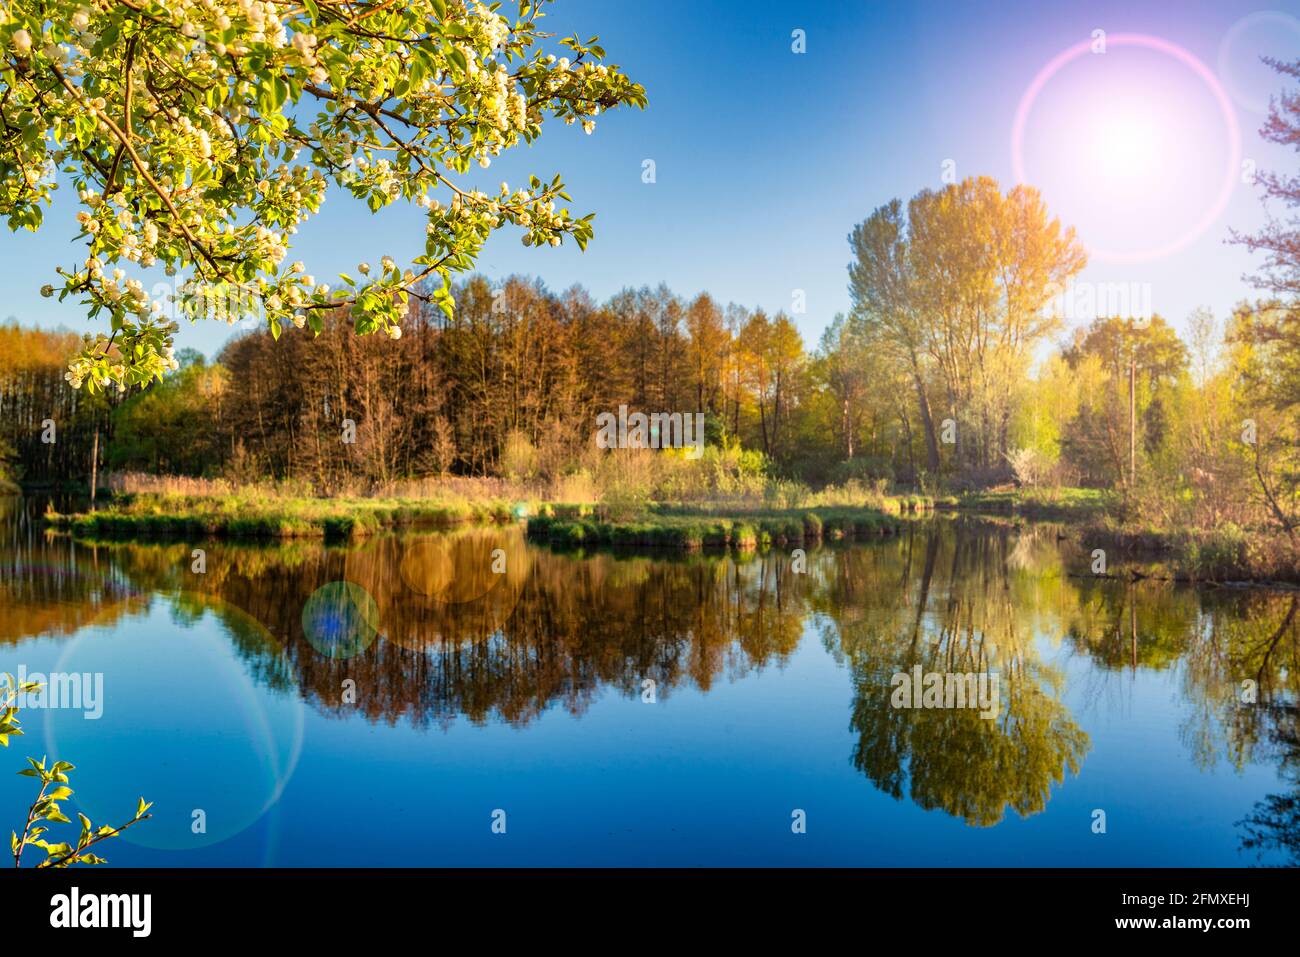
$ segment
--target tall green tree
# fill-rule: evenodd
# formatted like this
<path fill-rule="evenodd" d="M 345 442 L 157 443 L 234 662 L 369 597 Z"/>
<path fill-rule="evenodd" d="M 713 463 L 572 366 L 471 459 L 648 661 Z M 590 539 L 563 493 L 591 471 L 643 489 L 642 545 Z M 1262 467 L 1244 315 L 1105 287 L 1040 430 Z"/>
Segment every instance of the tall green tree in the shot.
<path fill-rule="evenodd" d="M 925 438 L 927 471 L 937 472 L 941 461 L 936 431 L 955 439 L 956 467 L 984 473 L 1001 467 L 1009 446 L 1018 383 L 1025 377 L 1036 348 L 1059 326 L 1047 305 L 1086 262 L 1075 233 L 1050 216 L 1037 191 L 1020 185 L 1004 195 L 995 181 L 981 176 L 913 197 L 905 212 L 897 199 L 879 208 L 851 233 L 850 293 L 854 319 L 869 337 L 888 349 L 910 377 Z M 936 429 L 935 401 L 941 404 L 952 426 Z"/>
<path fill-rule="evenodd" d="M 849 240 L 853 258 L 849 266 L 849 289 L 852 306 L 851 321 L 859 337 L 876 343 L 905 370 L 914 391 L 925 442 L 927 471 L 936 475 L 940 466 L 938 440 L 931 407 L 929 379 L 932 362 L 928 346 L 929 332 L 919 307 L 912 261 L 908 253 L 908 227 L 900 201 L 896 199 L 877 209 L 850 233 Z"/>
<path fill-rule="evenodd" d="M 1099 318 L 1076 336 L 1075 342 L 1062 353 L 1072 368 L 1080 371 L 1089 359 L 1094 359 L 1104 375 L 1100 385 L 1082 398 L 1079 416 L 1073 422 L 1067 438 L 1073 458 L 1090 482 L 1110 486 L 1130 486 L 1131 456 L 1135 449 L 1142 461 L 1156 452 L 1168 433 L 1169 396 L 1175 384 L 1188 373 L 1188 351 L 1176 333 L 1162 317 L 1156 315 L 1146 322 L 1116 318 Z"/>

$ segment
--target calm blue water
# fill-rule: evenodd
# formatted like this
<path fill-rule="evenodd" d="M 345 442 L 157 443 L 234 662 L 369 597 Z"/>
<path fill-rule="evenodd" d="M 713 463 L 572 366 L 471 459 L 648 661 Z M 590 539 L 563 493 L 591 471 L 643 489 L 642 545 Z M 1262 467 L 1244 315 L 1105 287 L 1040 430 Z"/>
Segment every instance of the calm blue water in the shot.
<path fill-rule="evenodd" d="M 205 546 L 207 571 L 191 572 L 191 544 L 93 546 L 49 538 L 12 512 L 0 570 L 0 671 L 102 675 L 102 717 L 88 720 L 76 707 L 25 711 L 25 734 L 0 755 L 16 771 L 27 753 L 74 761 L 72 807 L 102 824 L 128 819 L 139 794 L 156 803 L 156 816 L 102 847 L 111 865 L 890 865 L 1233 865 L 1293 863 L 1299 834 L 1263 802 L 1296 793 L 1296 596 L 1244 591 L 1206 593 L 1149 581 L 1136 586 L 1071 577 L 1075 558 L 1049 534 L 951 524 L 916 525 L 897 540 L 813 550 L 801 575 L 786 555 L 676 559 L 549 553 L 508 532 L 493 532 L 515 568 L 495 582 L 463 567 L 481 547 L 434 535 L 389 538 L 353 548 Z M 989 722 L 966 710 L 898 710 L 890 705 L 890 676 L 920 663 L 928 671 L 967 671 L 974 660 L 1001 677 L 1001 714 Z M 301 613 L 319 587 L 350 580 L 375 604 L 333 617 Z M 30 779 L 0 772 L 0 812 L 18 826 L 31 795 Z M 1254 814 L 1267 847 L 1243 848 Z M 1241 676 L 1257 681 L 1257 702 L 1241 703 Z M 328 621 L 349 630 L 353 645 L 340 649 Z M 1094 811 L 1105 811 L 1105 833 L 1094 833 Z M 796 810 L 807 820 L 804 834 L 791 829 Z"/>

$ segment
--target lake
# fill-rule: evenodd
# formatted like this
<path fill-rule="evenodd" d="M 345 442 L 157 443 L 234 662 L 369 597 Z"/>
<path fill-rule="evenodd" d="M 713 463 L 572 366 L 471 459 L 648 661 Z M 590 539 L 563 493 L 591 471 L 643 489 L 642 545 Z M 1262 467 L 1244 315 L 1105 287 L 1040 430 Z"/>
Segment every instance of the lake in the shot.
<path fill-rule="evenodd" d="M 1092 576 L 1088 553 L 1048 526 L 951 519 L 908 522 L 897 537 L 790 552 L 677 555 L 557 552 L 525 542 L 521 527 L 384 535 L 355 544 L 82 543 L 44 531 L 41 499 L 0 499 L 0 670 L 67 677 L 23 714 L 25 731 L 0 756 L 16 772 L 27 754 L 73 761 L 71 809 L 113 825 L 129 818 L 139 795 L 155 802 L 155 817 L 100 847 L 112 866 L 476 866 L 514 865 L 1191 866 L 1296 864 L 1300 859 L 1300 738 L 1297 734 L 1300 634 L 1299 593 Z M 930 676 L 980 676 L 998 693 L 995 714 L 939 698 L 898 705 L 900 683 Z M 0 769 L 0 827 L 20 827 L 33 781 Z"/>

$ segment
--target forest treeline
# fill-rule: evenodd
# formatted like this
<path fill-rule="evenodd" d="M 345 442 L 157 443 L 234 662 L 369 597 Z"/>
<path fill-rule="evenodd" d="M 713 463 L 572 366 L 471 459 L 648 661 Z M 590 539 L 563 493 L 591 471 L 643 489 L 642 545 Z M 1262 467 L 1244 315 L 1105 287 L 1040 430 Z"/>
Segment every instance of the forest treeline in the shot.
<path fill-rule="evenodd" d="M 1074 485 L 1123 490 L 1154 521 L 1198 525 L 1269 522 L 1295 534 L 1300 463 L 1296 445 L 1300 405 L 1300 317 L 1280 299 L 1243 304 L 1221 320 L 1202 310 L 1189 317 L 1184 339 L 1159 315 L 1103 316 L 1068 328 L 1058 301 L 1086 260 L 1075 236 L 1049 215 L 1036 191 L 977 178 L 879 207 L 850 234 L 849 313 L 835 317 L 817 344 L 804 343 L 792 317 L 657 288 L 626 289 L 601 303 L 579 285 L 559 292 L 517 275 L 497 284 L 476 274 L 455 287 L 455 314 L 416 301 L 399 340 L 357 336 L 345 315 L 328 316 L 320 336 L 289 328 L 277 341 L 266 330 L 239 334 L 212 360 L 182 352 L 178 371 L 145 389 L 95 397 L 66 387 L 65 365 L 78 336 L 0 326 L 0 441 L 12 472 L 28 482 L 86 480 L 95 448 L 101 470 L 302 481 L 323 493 L 419 476 L 466 475 L 544 481 L 599 473 L 596 415 L 619 409 L 705 413 L 708 444 L 744 458 L 750 471 L 816 486 L 857 478 L 930 492 L 984 487 L 1012 480 L 1022 485 Z M 49 420 L 58 428 L 58 442 L 43 441 Z"/>

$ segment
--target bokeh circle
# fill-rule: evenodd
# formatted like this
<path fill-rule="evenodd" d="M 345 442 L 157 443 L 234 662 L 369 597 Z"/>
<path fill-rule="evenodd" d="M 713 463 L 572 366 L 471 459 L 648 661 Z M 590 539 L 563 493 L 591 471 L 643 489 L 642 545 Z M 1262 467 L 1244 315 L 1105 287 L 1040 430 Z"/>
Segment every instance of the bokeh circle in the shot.
<path fill-rule="evenodd" d="M 1244 108 L 1259 114 L 1266 114 L 1269 104 L 1269 97 L 1281 83 L 1280 77 L 1260 61 L 1257 46 L 1245 55 L 1252 69 L 1276 83 L 1258 92 L 1251 89 L 1243 77 L 1237 49 L 1246 33 L 1258 31 L 1252 42 L 1265 37 L 1277 46 L 1286 46 L 1287 50 L 1275 49 L 1276 58 L 1288 63 L 1300 54 L 1300 19 L 1276 10 L 1254 12 L 1240 19 L 1229 29 L 1220 42 L 1216 62 L 1218 73 L 1229 93 Z"/>
<path fill-rule="evenodd" d="M 497 637 L 509 622 L 531 576 L 532 559 L 521 525 L 513 523 L 501 526 L 467 526 L 451 530 L 393 538 L 377 545 L 375 549 L 349 556 L 347 577 L 370 586 L 384 612 L 384 641 L 421 653 L 435 647 L 471 644 Z"/>
<path fill-rule="evenodd" d="M 304 635 L 313 648 L 323 656 L 336 660 L 353 658 L 367 650 L 379 634 L 380 620 L 378 605 L 368 591 L 360 585 L 350 581 L 336 581 L 317 588 L 304 604 L 301 617 Z"/>

